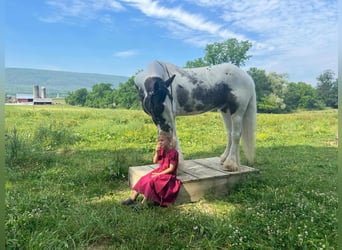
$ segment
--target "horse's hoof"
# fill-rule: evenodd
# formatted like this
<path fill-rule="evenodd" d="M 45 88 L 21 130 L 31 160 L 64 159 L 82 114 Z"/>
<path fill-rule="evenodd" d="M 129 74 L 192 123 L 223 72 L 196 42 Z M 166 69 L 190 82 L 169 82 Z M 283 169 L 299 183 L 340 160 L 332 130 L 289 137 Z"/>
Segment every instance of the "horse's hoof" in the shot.
<path fill-rule="evenodd" d="M 230 160 L 226 161 L 225 161 L 223 165 L 224 170 L 234 172 L 239 171 L 239 165 L 234 162 Z"/>

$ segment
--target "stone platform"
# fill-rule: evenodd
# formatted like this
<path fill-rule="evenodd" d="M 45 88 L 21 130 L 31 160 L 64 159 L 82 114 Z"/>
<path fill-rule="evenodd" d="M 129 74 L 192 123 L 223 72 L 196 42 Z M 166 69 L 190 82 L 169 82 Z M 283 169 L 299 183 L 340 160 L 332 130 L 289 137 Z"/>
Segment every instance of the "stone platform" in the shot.
<path fill-rule="evenodd" d="M 231 190 L 236 184 L 245 180 L 251 174 L 258 173 L 258 170 L 247 166 L 241 166 L 240 170 L 236 172 L 231 172 L 223 170 L 219 157 L 212 157 L 214 158 L 209 158 L 190 160 L 185 160 L 184 163 L 183 168 L 178 170 L 178 177 L 182 182 L 182 184 L 177 199 L 176 203 L 179 204 L 191 202 L 196 202 L 206 194 L 221 195 L 225 194 Z M 130 187 L 133 187 L 140 177 L 159 166 L 156 164 L 149 164 L 151 165 L 138 166 L 129 168 L 129 183 Z"/>

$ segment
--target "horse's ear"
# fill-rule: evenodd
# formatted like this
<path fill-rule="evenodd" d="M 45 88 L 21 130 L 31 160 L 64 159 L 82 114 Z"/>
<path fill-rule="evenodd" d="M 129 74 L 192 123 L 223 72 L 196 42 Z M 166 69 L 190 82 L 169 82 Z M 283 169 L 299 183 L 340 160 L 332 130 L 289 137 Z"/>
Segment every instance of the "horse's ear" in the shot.
<path fill-rule="evenodd" d="M 169 87 L 172 83 L 176 75 L 175 74 L 172 76 L 166 81 L 165 82 L 166 87 Z"/>

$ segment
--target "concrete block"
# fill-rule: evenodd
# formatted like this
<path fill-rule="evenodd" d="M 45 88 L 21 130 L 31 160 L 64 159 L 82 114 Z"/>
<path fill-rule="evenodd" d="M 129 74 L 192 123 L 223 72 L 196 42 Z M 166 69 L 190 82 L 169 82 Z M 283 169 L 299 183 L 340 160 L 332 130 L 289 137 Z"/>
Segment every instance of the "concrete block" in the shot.
<path fill-rule="evenodd" d="M 226 194 L 233 189 L 235 185 L 245 180 L 252 174 L 258 173 L 258 170 L 247 166 L 241 166 L 240 170 L 236 172 L 230 172 L 222 169 L 219 157 L 208 158 L 191 160 L 185 160 L 183 170 L 178 172 L 178 177 L 182 182 L 182 184 L 175 204 L 179 204 L 198 201 L 201 198 L 208 193 L 216 195 L 222 195 Z M 156 163 L 148 165 L 131 167 L 129 169 L 129 183 L 130 187 L 133 187 L 140 177 L 158 167 Z"/>

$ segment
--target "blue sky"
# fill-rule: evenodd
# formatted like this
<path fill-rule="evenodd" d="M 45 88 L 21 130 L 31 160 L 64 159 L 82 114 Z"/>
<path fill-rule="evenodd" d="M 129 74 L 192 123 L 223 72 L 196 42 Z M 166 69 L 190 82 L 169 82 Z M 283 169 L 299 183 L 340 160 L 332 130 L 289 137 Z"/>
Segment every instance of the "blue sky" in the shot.
<path fill-rule="evenodd" d="M 316 86 L 316 77 L 328 69 L 333 70 L 337 77 L 338 17 L 338 0 L 185 0 L 181 1 L 169 0 L 162 1 L 146 0 L 34 0 L 30 1 L 13 0 L 5 2 L 5 67 L 33 68 L 92 73 L 99 73 L 131 76 L 144 67 L 152 60 L 167 61 L 183 67 L 187 61 L 204 56 L 206 44 L 233 38 L 240 40 L 249 40 L 253 45 L 249 52 L 252 57 L 243 68 L 257 67 L 267 72 L 288 73 L 290 81 L 303 81 Z"/>

